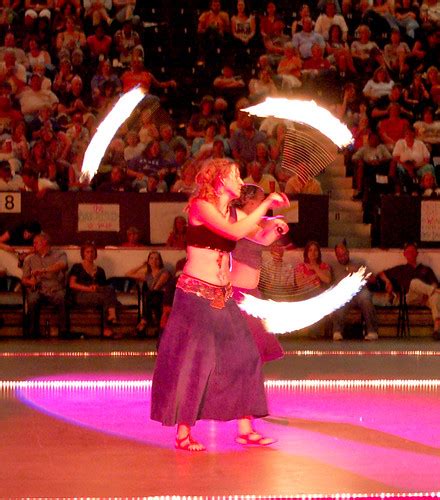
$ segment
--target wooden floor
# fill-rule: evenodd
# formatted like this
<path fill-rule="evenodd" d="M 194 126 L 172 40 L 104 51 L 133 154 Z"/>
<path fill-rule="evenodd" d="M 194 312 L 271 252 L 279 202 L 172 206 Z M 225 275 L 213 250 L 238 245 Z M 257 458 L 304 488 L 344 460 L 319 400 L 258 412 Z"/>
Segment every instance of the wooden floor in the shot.
<path fill-rule="evenodd" d="M 194 433 L 208 446 L 208 452 L 188 453 L 173 449 L 173 431 L 149 420 L 150 383 L 155 360 L 153 341 L 48 340 L 31 342 L 20 339 L 1 338 L 0 343 L 0 498 L 147 497 L 184 496 L 188 497 L 285 498 L 318 495 L 333 497 L 338 494 L 364 495 L 440 492 L 440 345 L 429 338 L 380 340 L 374 343 L 351 341 L 337 343 L 321 340 L 297 339 L 282 340 L 286 351 L 285 359 L 265 365 L 266 383 L 271 416 L 256 424 L 262 432 L 279 440 L 275 445 L 265 448 L 244 448 L 234 442 L 234 423 L 199 422 Z"/>

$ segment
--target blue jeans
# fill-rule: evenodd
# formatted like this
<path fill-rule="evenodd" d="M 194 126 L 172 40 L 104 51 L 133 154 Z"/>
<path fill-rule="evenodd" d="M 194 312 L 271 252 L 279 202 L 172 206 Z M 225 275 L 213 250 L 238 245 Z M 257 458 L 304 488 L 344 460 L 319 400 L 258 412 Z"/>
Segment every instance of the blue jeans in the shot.
<path fill-rule="evenodd" d="M 367 333 L 377 332 L 378 328 L 376 313 L 375 308 L 372 302 L 372 296 L 369 290 L 364 287 L 350 302 L 333 313 L 333 327 L 334 331 L 342 332 L 345 324 L 345 318 L 349 309 L 354 306 L 360 309 L 365 322 L 366 323 Z"/>

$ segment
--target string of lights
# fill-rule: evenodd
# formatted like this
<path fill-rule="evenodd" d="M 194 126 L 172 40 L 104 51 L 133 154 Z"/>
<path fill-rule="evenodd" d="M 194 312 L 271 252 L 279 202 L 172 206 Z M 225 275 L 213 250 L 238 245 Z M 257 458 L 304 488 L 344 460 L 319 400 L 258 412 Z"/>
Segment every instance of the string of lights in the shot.
<path fill-rule="evenodd" d="M 288 350 L 284 352 L 285 356 L 308 357 L 331 356 L 380 356 L 385 357 L 389 356 L 400 357 L 410 356 L 421 357 L 440 357 L 440 350 L 373 350 L 369 351 L 365 350 L 331 350 L 300 349 L 296 350 Z M 52 351 L 30 352 L 0 352 L 0 358 L 58 358 L 88 358 L 110 357 L 114 358 L 147 357 L 157 357 L 157 351 L 151 350 L 149 351 L 110 351 L 106 352 L 70 351 Z"/>

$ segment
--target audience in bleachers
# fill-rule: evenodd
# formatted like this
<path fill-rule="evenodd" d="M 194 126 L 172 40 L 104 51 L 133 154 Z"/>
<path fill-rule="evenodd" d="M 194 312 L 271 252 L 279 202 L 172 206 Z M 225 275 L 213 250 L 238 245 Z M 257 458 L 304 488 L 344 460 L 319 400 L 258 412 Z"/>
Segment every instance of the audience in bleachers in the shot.
<path fill-rule="evenodd" d="M 259 123 L 236 110 L 271 95 L 313 98 L 336 111 L 355 134 L 354 149 L 345 156 L 350 163 L 351 153 L 365 149 L 370 133 L 377 133 L 391 154 L 410 126 L 415 125 L 416 140 L 426 144 L 429 156 L 422 158 L 438 181 L 439 129 L 438 125 L 440 85 L 438 66 L 439 27 L 437 2 L 426 0 L 420 4 L 406 0 L 395 3 L 381 0 L 372 2 L 344 0 L 341 4 L 332 0 L 293 8 L 273 1 L 263 5 L 238 0 L 237 4 L 212 0 L 196 9 L 181 8 L 176 26 L 168 22 L 171 17 L 165 11 L 159 19 L 157 12 L 132 0 L 88 2 L 80 1 L 25 3 L 24 10 L 18 1 L 0 11 L 0 160 L 10 162 L 10 171 L 2 166 L 1 189 L 32 190 L 51 189 L 142 190 L 147 192 L 192 191 L 194 173 L 205 158 L 230 155 L 241 164 L 243 178 L 249 175 L 247 164 L 258 160 L 263 172 L 274 176 L 276 189 L 298 190 L 291 172 L 280 168 L 283 142 Z M 139 84 L 159 99 L 160 109 L 148 99 L 112 140 L 91 186 L 79 181 L 83 154 L 97 126 L 120 93 Z M 363 191 L 362 168 L 358 168 L 357 191 Z M 396 179 L 394 165 L 387 175 Z M 396 190 L 408 188 L 396 182 Z M 189 158 L 191 168 L 183 168 Z"/>

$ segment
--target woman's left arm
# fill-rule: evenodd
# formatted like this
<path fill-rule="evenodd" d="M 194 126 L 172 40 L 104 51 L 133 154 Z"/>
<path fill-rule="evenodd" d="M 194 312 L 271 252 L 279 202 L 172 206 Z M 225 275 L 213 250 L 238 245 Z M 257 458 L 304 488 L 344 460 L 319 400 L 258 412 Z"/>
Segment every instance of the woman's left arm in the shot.
<path fill-rule="evenodd" d="M 170 276 L 171 276 L 169 272 L 165 270 L 160 275 L 158 279 L 154 285 L 152 286 L 152 290 L 160 290 L 163 288 L 170 278 Z"/>

